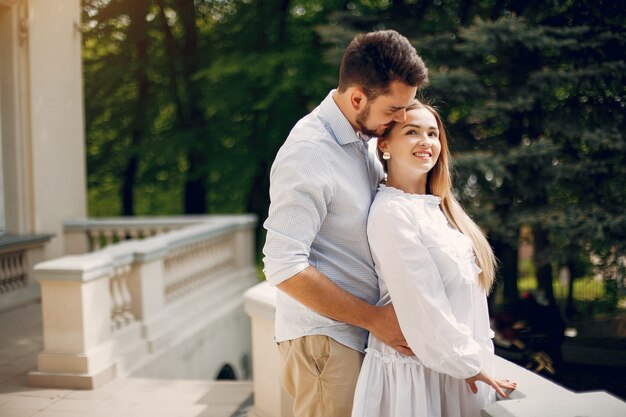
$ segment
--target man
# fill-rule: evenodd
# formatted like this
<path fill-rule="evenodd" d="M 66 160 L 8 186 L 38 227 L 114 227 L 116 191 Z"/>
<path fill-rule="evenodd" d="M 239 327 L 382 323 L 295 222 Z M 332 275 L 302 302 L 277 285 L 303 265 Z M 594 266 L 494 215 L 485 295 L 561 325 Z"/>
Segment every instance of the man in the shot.
<path fill-rule="evenodd" d="M 381 133 L 390 123 L 405 121 L 405 108 L 415 96 L 417 88 L 427 80 L 427 69 L 408 40 L 396 32 L 388 30 L 356 36 L 347 48 L 342 61 L 338 89 L 330 92 L 318 107 L 298 122 L 277 154 L 271 172 L 269 217 L 264 224 L 267 234 L 264 250 L 264 271 L 270 283 L 278 287 L 275 336 L 283 362 L 281 382 L 288 393 L 294 397 L 294 413 L 296 417 L 345 417 L 350 415 L 354 391 L 369 331 L 382 341 L 404 353 L 411 354 L 401 333 L 392 305 L 377 307 L 379 291 L 366 233 L 368 211 L 382 177 L 382 170 L 367 149 L 366 140 Z"/>

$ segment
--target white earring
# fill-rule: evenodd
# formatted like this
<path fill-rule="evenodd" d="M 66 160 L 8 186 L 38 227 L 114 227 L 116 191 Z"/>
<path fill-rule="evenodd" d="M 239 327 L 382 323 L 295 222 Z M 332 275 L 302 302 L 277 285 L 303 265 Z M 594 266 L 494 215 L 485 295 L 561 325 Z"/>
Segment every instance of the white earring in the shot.
<path fill-rule="evenodd" d="M 391 157 L 390 153 L 386 151 L 385 151 L 382 156 L 383 159 L 385 160 L 389 160 Z"/>

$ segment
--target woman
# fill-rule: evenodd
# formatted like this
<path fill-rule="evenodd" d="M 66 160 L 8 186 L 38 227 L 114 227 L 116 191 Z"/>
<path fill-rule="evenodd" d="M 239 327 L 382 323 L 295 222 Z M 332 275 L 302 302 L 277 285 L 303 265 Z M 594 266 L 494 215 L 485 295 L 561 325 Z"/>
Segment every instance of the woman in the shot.
<path fill-rule="evenodd" d="M 386 183 L 381 185 L 370 210 L 368 225 L 368 236 L 379 280 L 381 296 L 379 306 L 392 302 L 405 337 L 415 356 L 406 356 L 370 336 L 354 399 L 353 417 L 479 417 L 481 409 L 495 400 L 495 392 L 506 397 L 505 390 L 513 390 L 516 384 L 493 380 L 493 333 L 490 328 L 486 297 L 494 280 L 495 258 L 485 237 L 452 196 L 447 143 L 441 120 L 434 109 L 415 101 L 407 108 L 406 122 L 390 126 L 378 141 L 378 150 L 387 175 Z"/>

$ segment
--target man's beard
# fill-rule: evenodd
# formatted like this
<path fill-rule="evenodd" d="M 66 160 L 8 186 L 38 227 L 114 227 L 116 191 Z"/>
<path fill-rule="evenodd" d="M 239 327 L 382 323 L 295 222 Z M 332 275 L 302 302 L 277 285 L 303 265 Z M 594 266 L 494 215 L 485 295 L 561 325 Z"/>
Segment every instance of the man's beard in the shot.
<path fill-rule="evenodd" d="M 369 116 L 370 110 L 370 104 L 368 103 L 362 111 L 357 114 L 356 121 L 358 127 L 360 132 L 365 135 L 372 137 L 378 137 L 380 133 L 376 131 L 368 129 L 366 126 L 367 120 Z"/>

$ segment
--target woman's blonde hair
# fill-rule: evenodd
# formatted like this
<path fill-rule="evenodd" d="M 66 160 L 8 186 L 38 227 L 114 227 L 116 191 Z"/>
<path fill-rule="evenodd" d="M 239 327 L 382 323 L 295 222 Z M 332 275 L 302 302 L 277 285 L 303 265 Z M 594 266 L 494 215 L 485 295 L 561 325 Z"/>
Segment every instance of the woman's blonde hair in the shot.
<path fill-rule="evenodd" d="M 446 133 L 440 116 L 434 108 L 417 100 L 413 100 L 406 109 L 407 112 L 417 109 L 426 109 L 434 115 L 439 131 L 439 139 L 441 146 L 441 151 L 435 166 L 428 172 L 426 193 L 440 197 L 443 211 L 449 222 L 461 232 L 470 238 L 478 264 L 482 271 L 478 278 L 481 286 L 487 293 L 491 290 L 495 277 L 497 262 L 492 249 L 482 231 L 463 209 L 452 193 L 451 162 Z M 389 126 L 381 136 L 379 140 L 384 140 L 389 137 L 394 126 Z M 387 161 L 382 158 L 382 151 L 378 147 L 378 155 L 387 173 Z"/>

